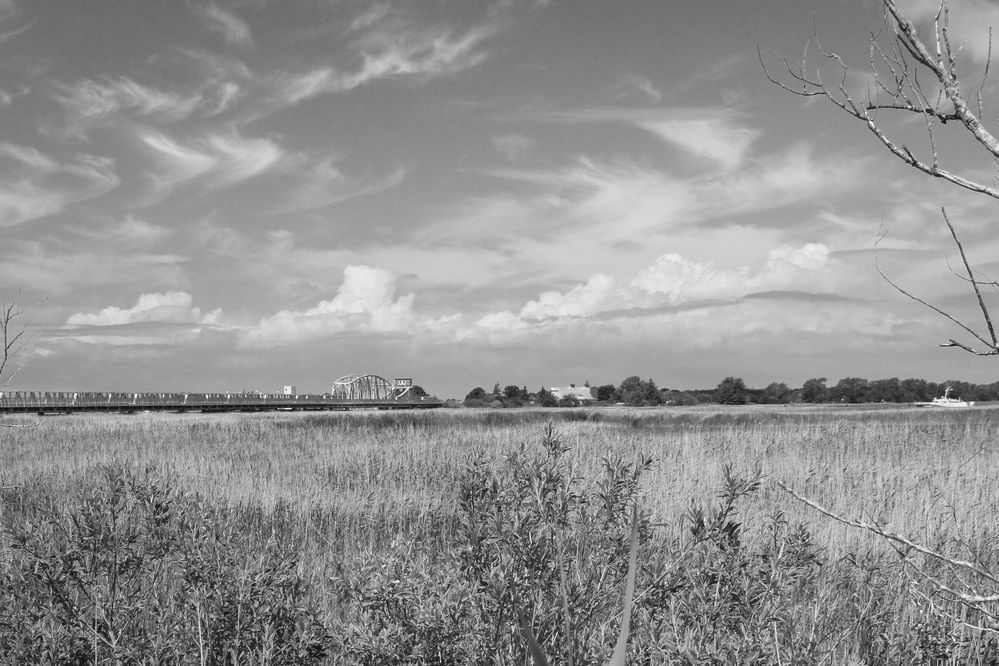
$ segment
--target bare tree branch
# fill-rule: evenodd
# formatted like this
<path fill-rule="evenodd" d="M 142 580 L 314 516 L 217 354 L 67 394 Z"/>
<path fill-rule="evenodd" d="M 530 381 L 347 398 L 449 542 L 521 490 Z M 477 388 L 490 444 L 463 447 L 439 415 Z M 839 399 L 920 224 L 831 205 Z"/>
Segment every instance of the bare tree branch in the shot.
<path fill-rule="evenodd" d="M 870 36 L 869 68 L 873 83 L 864 102 L 855 99 L 847 87 L 850 69 L 838 54 L 825 51 L 815 36 L 806 43 L 800 67 L 794 68 L 786 58 L 780 58 L 786 78 L 778 77 L 771 72 L 758 47 L 758 58 L 766 76 L 771 83 L 799 97 L 822 97 L 851 116 L 863 122 L 867 128 L 891 154 L 914 169 L 967 190 L 999 200 L 999 187 L 982 183 L 942 166 L 935 148 L 934 123 L 960 122 L 992 159 L 999 160 L 999 140 L 986 129 L 979 116 L 984 113 L 983 91 L 988 74 L 987 64 L 976 97 L 977 115 L 963 95 L 959 80 L 957 55 L 961 48 L 955 49 L 950 41 L 948 0 L 943 0 L 933 21 L 933 51 L 921 38 L 915 26 L 901 11 L 894 0 L 882 0 L 884 11 L 884 28 Z M 893 139 L 878 118 L 878 111 L 924 116 L 931 153 L 927 159 L 921 158 L 906 145 Z M 824 83 L 820 67 L 809 73 L 809 48 L 814 41 L 820 61 L 839 70 L 839 82 L 834 88 Z M 920 79 L 920 73 L 928 76 L 938 90 L 928 95 L 931 86 Z"/>
<path fill-rule="evenodd" d="M 956 558 L 917 543 L 900 534 L 888 532 L 876 524 L 845 518 L 799 494 L 778 480 L 777 485 L 784 491 L 799 501 L 832 519 L 845 525 L 871 532 L 891 541 L 900 544 L 906 548 L 928 556 L 941 562 L 962 568 L 998 586 L 999 578 L 989 570 L 970 561 Z M 999 593 L 986 595 L 961 593 L 941 583 L 924 571 L 920 571 L 921 575 L 925 576 L 942 590 L 969 604 L 975 604 L 999 602 Z"/>
<path fill-rule="evenodd" d="M 963 246 L 960 241 L 956 231 L 948 216 L 944 207 L 941 207 L 941 213 L 950 231 L 955 244 L 959 251 L 963 263 L 967 272 L 969 281 L 972 285 L 976 295 L 980 309 L 987 326 L 991 340 L 991 345 L 993 349 L 999 350 L 999 346 L 988 308 L 985 303 L 980 290 L 978 282 L 967 259 Z"/>
<path fill-rule="evenodd" d="M 12 377 L 5 377 L 5 372 L 10 361 L 23 347 L 26 342 L 24 328 L 19 328 L 17 320 L 24 312 L 18 304 L 18 297 L 9 302 L 0 302 L 0 338 L 2 338 L 2 351 L 0 351 L 0 386 L 6 385 Z"/>
<path fill-rule="evenodd" d="M 968 325 L 961 320 L 942 309 L 904 289 L 886 275 L 880 266 L 879 259 L 878 246 L 885 235 L 881 234 L 875 243 L 874 261 L 876 270 L 884 281 L 901 294 L 933 311 L 957 325 L 977 340 L 990 348 L 984 351 L 980 351 L 953 339 L 939 346 L 944 347 L 956 347 L 978 356 L 984 356 L 999 355 L 999 347 L 988 310 L 977 284 L 973 285 L 991 337 L 991 341 L 983 337 Z M 971 281 L 976 282 L 961 245 L 957 239 L 956 231 L 951 224 L 944 210 L 944 218 L 957 244 Z"/>

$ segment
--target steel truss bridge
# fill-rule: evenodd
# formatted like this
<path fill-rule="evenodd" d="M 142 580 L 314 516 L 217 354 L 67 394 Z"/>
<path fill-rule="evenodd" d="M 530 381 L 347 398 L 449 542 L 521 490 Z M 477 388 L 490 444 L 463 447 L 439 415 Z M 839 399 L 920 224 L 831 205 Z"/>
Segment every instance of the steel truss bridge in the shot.
<path fill-rule="evenodd" d="M 417 395 L 410 379 L 398 380 L 394 383 L 376 375 L 347 375 L 334 382 L 331 392 L 323 394 L 248 393 L 244 392 L 214 393 L 191 392 L 181 393 L 66 392 L 12 391 L 0 392 L 0 413 L 142 412 L 147 411 L 188 412 L 328 411 L 358 409 L 424 409 L 441 407 L 442 403 L 434 398 Z"/>

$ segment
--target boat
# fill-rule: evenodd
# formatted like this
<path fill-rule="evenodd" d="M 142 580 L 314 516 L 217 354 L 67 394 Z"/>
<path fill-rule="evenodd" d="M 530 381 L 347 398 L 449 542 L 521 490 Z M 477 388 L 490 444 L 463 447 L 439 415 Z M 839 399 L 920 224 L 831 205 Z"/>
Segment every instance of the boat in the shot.
<path fill-rule="evenodd" d="M 920 407 L 927 406 L 934 407 L 957 408 L 970 407 L 974 406 L 974 401 L 966 401 L 950 397 L 953 388 L 947 386 L 943 396 L 934 398 L 928 402 L 916 402 L 915 405 Z"/>

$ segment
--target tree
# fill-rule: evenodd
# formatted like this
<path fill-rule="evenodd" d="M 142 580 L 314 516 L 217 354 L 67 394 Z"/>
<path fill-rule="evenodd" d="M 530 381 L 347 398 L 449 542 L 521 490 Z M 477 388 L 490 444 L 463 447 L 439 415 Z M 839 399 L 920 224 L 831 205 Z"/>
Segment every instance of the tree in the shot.
<path fill-rule="evenodd" d="M 855 403 L 866 402 L 868 398 L 869 383 L 866 379 L 854 377 L 848 377 L 842 379 L 833 387 L 829 391 L 829 399 L 838 402 Z"/>
<path fill-rule="evenodd" d="M 747 389 L 742 379 L 733 377 L 726 377 L 718 386 L 715 392 L 715 399 L 717 403 L 729 405 L 744 404 L 746 401 Z"/>
<path fill-rule="evenodd" d="M 642 396 L 641 398 L 642 381 L 639 376 L 630 376 L 622 381 L 618 390 L 618 394 L 623 402 L 630 404 L 637 405 L 641 404 Z"/>
<path fill-rule="evenodd" d="M 557 403 L 558 407 L 579 407 L 581 403 L 575 395 L 570 394 L 562 397 L 558 399 Z"/>
<path fill-rule="evenodd" d="M 590 390 L 596 400 L 604 402 L 615 402 L 619 401 L 620 397 L 618 390 L 614 385 L 606 384 Z"/>
<path fill-rule="evenodd" d="M 503 388 L 503 395 L 507 398 L 516 398 L 520 397 L 521 390 L 519 386 L 513 385 L 509 385 Z"/>
<path fill-rule="evenodd" d="M 4 387 L 9 383 L 13 376 L 9 371 L 8 365 L 13 358 L 20 350 L 25 342 L 24 337 L 24 329 L 16 325 L 16 320 L 25 312 L 18 305 L 16 299 L 9 302 L 0 302 L 0 335 L 3 345 L 0 355 L 0 388 Z"/>
<path fill-rule="evenodd" d="M 802 388 L 802 402 L 809 403 L 821 403 L 826 401 L 828 396 L 828 390 L 826 386 L 826 377 L 814 378 L 805 381 Z"/>
<path fill-rule="evenodd" d="M 999 140 L 984 124 L 991 45 L 991 30 L 982 29 L 989 38 L 988 57 L 981 68 L 979 81 L 970 94 L 961 87 L 965 72 L 958 71 L 967 65 L 958 56 L 966 44 L 950 39 L 950 0 L 939 0 L 938 8 L 928 24 L 929 37 L 925 39 L 915 21 L 893 0 L 883 0 L 883 28 L 871 35 L 867 61 L 866 92 L 851 90 L 851 82 L 858 79 L 840 55 L 825 50 L 815 38 L 816 56 L 811 58 L 807 44 L 799 66 L 781 57 L 784 73 L 778 77 L 771 72 L 759 51 L 759 59 L 769 81 L 800 97 L 823 99 L 863 124 L 889 153 L 914 170 L 975 194 L 999 200 L 999 183 L 978 179 L 999 161 Z M 999 341 L 981 287 L 999 288 L 999 282 L 980 280 L 973 271 L 945 207 L 940 212 L 963 262 L 964 279 L 973 291 L 987 333 L 979 334 L 965 321 L 902 288 L 881 271 L 875 254 L 875 265 L 884 280 L 903 295 L 927 307 L 964 330 L 974 342 L 960 342 L 952 338 L 940 346 L 955 347 L 980 356 L 999 355 Z M 954 155 L 964 155 L 964 150 L 942 151 L 940 147 L 964 144 L 975 147 L 982 163 L 954 165 Z M 924 128 L 927 141 L 921 150 L 902 138 L 911 118 L 921 122 L 917 126 Z"/>
<path fill-rule="evenodd" d="M 467 394 L 463 402 L 464 405 L 469 407 L 482 406 L 487 395 L 484 389 L 480 387 L 475 387 Z"/>
<path fill-rule="evenodd" d="M 902 402 L 902 391 L 901 384 L 898 378 L 883 379 L 874 380 L 869 383 L 867 394 L 867 400 L 871 402 L 889 402 L 893 403 Z"/>
<path fill-rule="evenodd" d="M 536 400 L 539 405 L 543 407 L 553 407 L 557 406 L 558 402 L 554 395 L 543 387 L 539 391 L 536 395 Z"/>
<path fill-rule="evenodd" d="M 786 404 L 790 402 L 791 390 L 786 383 L 780 382 L 773 382 L 764 388 L 762 394 L 762 401 L 767 404 Z"/>

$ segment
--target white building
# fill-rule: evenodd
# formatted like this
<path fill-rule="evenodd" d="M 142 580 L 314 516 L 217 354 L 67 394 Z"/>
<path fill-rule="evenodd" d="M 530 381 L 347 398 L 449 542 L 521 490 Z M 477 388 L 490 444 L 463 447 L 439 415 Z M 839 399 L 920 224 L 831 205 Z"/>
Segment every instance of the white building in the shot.
<path fill-rule="evenodd" d="M 551 387 L 549 391 L 557 400 L 569 396 L 573 396 L 581 402 L 592 401 L 596 399 L 591 395 L 590 387 L 584 386 L 578 386 L 574 383 L 566 387 Z"/>

